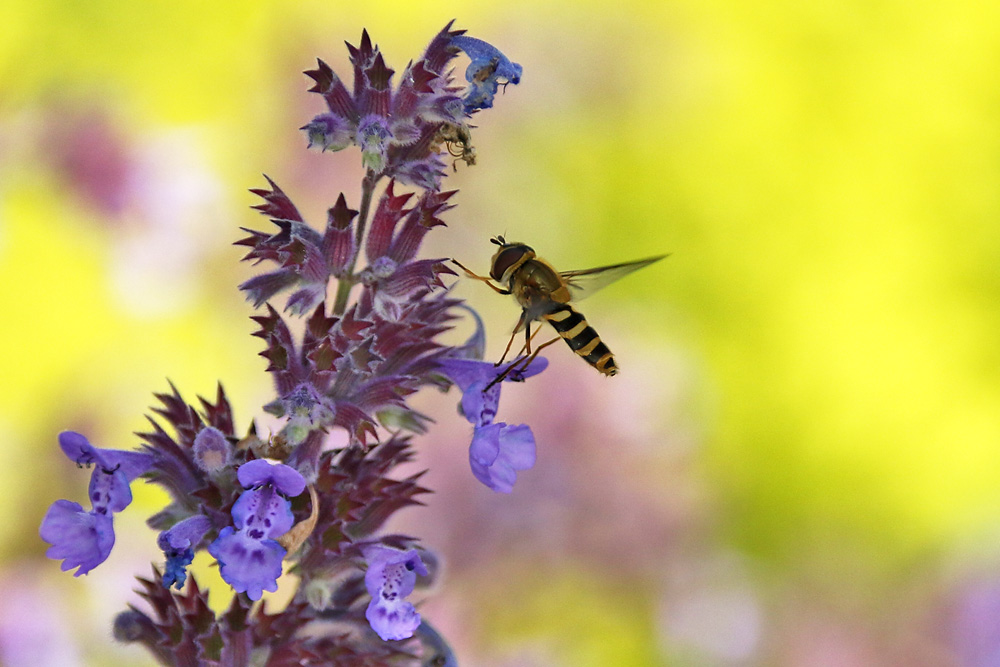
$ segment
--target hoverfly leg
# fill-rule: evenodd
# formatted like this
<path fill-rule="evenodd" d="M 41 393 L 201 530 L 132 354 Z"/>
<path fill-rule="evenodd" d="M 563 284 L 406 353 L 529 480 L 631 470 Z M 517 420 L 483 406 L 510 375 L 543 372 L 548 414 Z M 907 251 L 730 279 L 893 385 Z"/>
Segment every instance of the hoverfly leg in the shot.
<path fill-rule="evenodd" d="M 489 383 L 484 387 L 483 392 L 487 391 L 507 377 L 513 371 L 519 366 L 521 371 L 526 370 L 542 350 L 547 347 L 560 340 L 562 337 L 557 337 L 536 348 L 534 352 L 529 355 L 520 357 L 510 364 Z"/>
<path fill-rule="evenodd" d="M 477 275 L 455 259 L 450 259 L 453 263 L 463 270 L 468 277 L 481 281 L 488 285 L 493 290 L 503 295 L 509 295 L 512 293 L 508 290 L 505 290 L 493 284 L 490 278 Z"/>
<path fill-rule="evenodd" d="M 493 365 L 500 366 L 504 361 L 511 348 L 511 346 L 516 335 L 525 323 L 525 318 L 523 310 L 522 313 L 513 331 L 503 354 L 501 358 Z M 527 324 L 530 328 L 530 323 Z"/>
<path fill-rule="evenodd" d="M 525 362 L 521 370 L 526 370 L 542 350 L 560 340 L 561 340 L 561 337 L 556 337 L 551 340 L 544 343 L 535 349 L 534 353 L 531 354 L 524 359 Z"/>
<path fill-rule="evenodd" d="M 524 348 L 524 353 L 530 356 L 531 352 L 531 342 L 537 334 L 541 331 L 541 326 L 535 329 L 534 333 L 531 333 L 529 337 L 526 331 L 526 342 Z"/>

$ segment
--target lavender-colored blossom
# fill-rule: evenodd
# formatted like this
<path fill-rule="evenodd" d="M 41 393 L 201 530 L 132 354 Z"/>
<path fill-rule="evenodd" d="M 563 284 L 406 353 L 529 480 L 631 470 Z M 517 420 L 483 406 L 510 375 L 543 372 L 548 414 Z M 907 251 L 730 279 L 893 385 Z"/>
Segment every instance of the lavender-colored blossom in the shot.
<path fill-rule="evenodd" d="M 519 368 L 509 372 L 503 380 L 486 389 L 503 370 L 492 363 L 478 360 L 449 358 L 440 361 L 439 365 L 443 373 L 449 377 L 463 392 L 461 403 L 462 413 L 470 423 L 477 427 L 492 424 L 498 409 L 502 382 L 520 382 L 545 370 L 548 365 L 548 360 L 542 357 L 537 357 L 524 369 Z"/>
<path fill-rule="evenodd" d="M 85 574 L 104 561 L 109 555 L 114 543 L 113 513 L 123 511 L 132 501 L 130 482 L 150 469 L 155 459 L 148 453 L 97 448 L 90 444 L 86 437 L 77 432 L 66 431 L 59 434 L 59 444 L 66 456 L 82 467 L 94 466 L 89 487 L 92 509 L 85 512 L 80 504 L 66 500 L 58 500 L 50 507 L 42 521 L 39 532 L 42 539 L 52 545 L 47 552 L 47 557 L 64 560 L 61 567 L 64 571 L 77 567 L 76 576 Z"/>
<path fill-rule="evenodd" d="M 451 358 L 439 362 L 442 371 L 462 389 L 461 412 L 474 427 L 473 437 L 469 452 L 470 466 L 476 479 L 496 492 L 510 493 L 516 480 L 516 472 L 533 468 L 536 458 L 534 435 L 529 426 L 523 424 L 514 426 L 494 421 L 498 408 L 502 382 L 493 383 L 501 370 L 491 363 L 476 360 Z M 502 381 L 521 381 L 543 371 L 549 363 L 545 358 L 534 358 L 526 368 L 512 370 Z"/>
<path fill-rule="evenodd" d="M 79 433 L 71 431 L 64 431 L 58 437 L 60 446 L 64 453 L 79 466 L 88 467 L 94 463 L 89 492 L 96 512 L 120 512 L 131 503 L 130 482 L 148 470 L 153 463 L 153 457 L 147 453 L 130 451 L 97 448 L 90 444 L 86 437 Z"/>
<path fill-rule="evenodd" d="M 163 586 L 168 587 L 173 586 L 180 590 L 183 586 L 187 575 L 186 568 L 192 562 L 194 555 L 194 549 L 211 527 L 211 521 L 203 515 L 198 514 L 180 521 L 171 528 L 161 533 L 158 538 L 158 545 L 165 555 L 165 565 L 163 577 Z"/>
<path fill-rule="evenodd" d="M 385 641 L 411 638 L 421 621 L 420 615 L 406 598 L 414 589 L 417 575 L 427 576 L 428 572 L 416 549 L 404 551 L 379 545 L 373 545 L 364 549 L 364 555 L 369 565 L 365 577 L 365 584 L 371 599 L 366 611 L 366 616 L 373 630 Z"/>
<path fill-rule="evenodd" d="M 305 488 L 305 481 L 297 471 L 285 464 L 272 464 L 260 459 L 245 463 L 238 471 L 238 480 L 247 490 L 239 497 L 232 510 L 235 528 L 230 526 L 223 529 L 216 540 L 208 547 L 209 553 L 218 560 L 222 578 L 238 592 L 246 592 L 250 600 L 259 600 L 263 591 L 277 591 L 277 580 L 282 573 L 282 561 L 287 551 L 275 539 L 288 531 L 294 523 L 290 502 L 285 496 L 298 496 Z"/>
<path fill-rule="evenodd" d="M 521 65 L 514 63 L 495 47 L 485 41 L 464 35 L 452 37 L 451 44 L 465 53 L 471 60 L 465 74 L 470 86 L 463 99 L 465 112 L 470 114 L 480 110 L 492 107 L 495 94 L 501 84 L 518 84 L 522 73 Z"/>
<path fill-rule="evenodd" d="M 75 577 L 86 574 L 95 567 L 105 561 L 110 554 L 115 541 L 111 515 L 84 510 L 78 503 L 67 500 L 57 500 L 51 505 L 42 522 L 40 529 L 40 535 L 42 539 L 52 545 L 46 552 L 47 557 L 57 560 L 62 559 L 61 570 L 67 571 L 76 567 Z"/>
<path fill-rule="evenodd" d="M 274 540 L 263 540 L 251 538 L 243 531 L 236 531 L 231 527 L 226 527 L 220 533 L 218 537 L 208 548 L 210 554 L 219 561 L 221 577 L 238 593 L 246 593 L 250 599 L 255 601 L 261 599 L 263 591 L 273 592 L 277 590 L 277 579 L 282 575 L 282 562 L 287 550 Z"/>
<path fill-rule="evenodd" d="M 272 485 L 278 492 L 287 497 L 295 497 L 301 494 L 305 489 L 305 480 L 295 469 L 283 464 L 272 464 L 265 460 L 257 459 L 246 463 L 239 468 L 237 475 L 240 482 L 244 488 L 259 487 L 266 485 Z"/>
<path fill-rule="evenodd" d="M 534 466 L 536 458 L 535 439 L 529 426 L 523 424 L 514 426 L 503 423 L 493 423 L 475 429 L 469 452 L 470 465 L 475 478 L 496 492 L 510 493 L 516 480 L 516 471 L 527 470 Z"/>

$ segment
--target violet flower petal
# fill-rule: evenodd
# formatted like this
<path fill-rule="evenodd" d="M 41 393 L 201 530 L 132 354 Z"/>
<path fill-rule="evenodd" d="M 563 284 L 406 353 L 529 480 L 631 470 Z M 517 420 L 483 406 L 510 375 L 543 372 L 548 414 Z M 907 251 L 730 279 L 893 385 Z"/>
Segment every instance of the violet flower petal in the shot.
<path fill-rule="evenodd" d="M 245 531 L 254 539 L 263 539 L 279 537 L 290 529 L 295 522 L 290 501 L 280 495 L 270 486 L 248 489 L 239 498 L 231 511 L 236 529 Z"/>
<path fill-rule="evenodd" d="M 104 461 L 104 466 L 110 469 L 117 469 L 124 477 L 130 483 L 150 469 L 154 462 L 154 457 L 148 453 L 127 450 L 105 449 L 98 449 L 100 454 Z"/>
<path fill-rule="evenodd" d="M 528 425 L 511 426 L 504 423 L 495 423 L 476 428 L 469 452 L 470 466 L 475 477 L 485 485 L 497 492 L 510 493 L 516 480 L 516 471 L 530 469 L 534 465 L 536 458 L 535 439 Z"/>
<path fill-rule="evenodd" d="M 475 383 L 493 380 L 506 366 L 499 367 L 490 362 L 461 358 L 446 358 L 438 362 L 441 371 L 446 375 L 465 392 Z M 519 370 L 509 373 L 503 382 L 514 381 L 521 381 L 544 371 L 548 365 L 548 360 L 543 357 L 536 357 L 524 371 Z"/>
<path fill-rule="evenodd" d="M 105 449 L 94 447 L 85 436 L 77 432 L 71 431 L 64 431 L 59 434 L 58 438 L 60 446 L 66 456 L 79 465 L 88 465 L 95 464 L 108 470 L 119 469 L 129 483 L 145 472 L 152 466 L 154 460 L 152 455 L 141 452 L 123 450 Z"/>
<path fill-rule="evenodd" d="M 463 414 L 469 422 L 478 427 L 492 424 L 497 413 L 501 390 L 501 385 L 498 383 L 487 389 L 488 380 L 483 380 L 473 384 L 463 394 L 461 402 L 461 409 Z"/>
<path fill-rule="evenodd" d="M 219 536 L 208 548 L 209 553 L 218 560 L 222 577 L 237 593 L 246 592 L 249 598 L 255 601 L 260 599 L 263 591 L 277 591 L 277 579 L 282 575 L 282 560 L 287 552 L 283 547 L 271 539 L 261 540 L 253 539 L 241 531 L 236 533 L 232 527 L 226 527 L 220 532 Z"/>
<path fill-rule="evenodd" d="M 466 71 L 466 77 L 469 82 L 473 82 L 482 67 L 492 62 L 496 62 L 496 69 L 493 76 L 505 79 L 513 84 L 518 84 L 523 71 L 521 65 L 512 62 L 497 48 L 485 41 L 465 35 L 461 35 L 452 37 L 451 44 L 464 52 L 472 61 Z"/>
<path fill-rule="evenodd" d="M 484 388 L 502 372 L 502 368 L 491 363 L 477 360 L 449 358 L 440 361 L 439 366 L 444 374 L 451 378 L 463 391 L 460 410 L 469 422 L 478 427 L 491 424 L 497 413 L 501 390 L 499 382 L 488 389 Z M 548 359 L 539 357 L 532 360 L 526 369 L 512 371 L 504 378 L 504 382 L 522 381 L 547 369 Z"/>
<path fill-rule="evenodd" d="M 373 629 L 384 641 L 406 639 L 412 637 L 421 620 L 413 605 L 405 599 L 414 589 L 417 574 L 424 576 L 429 574 L 416 549 L 402 551 L 374 544 L 363 551 L 368 563 L 368 569 L 365 576 L 366 587 L 372 599 L 366 610 L 366 617 Z"/>
<path fill-rule="evenodd" d="M 97 457 L 96 448 L 91 445 L 86 437 L 77 432 L 71 431 L 63 431 L 58 436 L 59 445 L 68 458 L 81 465 L 88 465 L 94 463 Z"/>
<path fill-rule="evenodd" d="M 521 65 L 514 63 L 495 47 L 479 39 L 461 35 L 452 38 L 451 44 L 466 53 L 471 61 L 465 73 L 469 85 L 463 100 L 465 112 L 470 114 L 482 109 L 491 108 L 498 88 L 501 83 L 518 84 L 523 71 Z"/>
<path fill-rule="evenodd" d="M 98 464 L 93 470 L 89 487 L 89 494 L 94 511 L 101 514 L 119 512 L 125 509 L 132 502 L 132 495 L 128 480 L 123 472 L 119 469 L 107 469 Z"/>
<path fill-rule="evenodd" d="M 279 492 L 288 497 L 294 497 L 300 495 L 305 489 L 305 480 L 301 474 L 293 468 L 284 464 L 272 464 L 264 459 L 256 459 L 241 465 L 237 473 L 240 484 L 245 488 L 260 486 L 266 484 L 272 484 Z"/>
<path fill-rule="evenodd" d="M 61 570 L 66 571 L 76 567 L 75 577 L 86 574 L 109 557 L 115 540 L 111 515 L 84 511 L 80 504 L 66 500 L 57 500 L 49 508 L 40 526 L 39 533 L 42 539 L 52 545 L 46 552 L 47 557 L 58 560 L 63 559 Z"/>

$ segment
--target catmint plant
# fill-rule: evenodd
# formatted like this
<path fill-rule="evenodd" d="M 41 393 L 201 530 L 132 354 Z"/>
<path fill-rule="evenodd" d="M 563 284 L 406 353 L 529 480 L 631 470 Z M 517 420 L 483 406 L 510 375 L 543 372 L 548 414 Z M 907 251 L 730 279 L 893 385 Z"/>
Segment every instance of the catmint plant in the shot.
<path fill-rule="evenodd" d="M 357 146 L 364 172 L 355 209 L 352 194 L 339 194 L 318 226 L 307 222 L 287 194 L 269 177 L 255 208 L 274 225 L 268 230 L 243 229 L 249 235 L 235 243 L 249 249 L 244 258 L 264 269 L 238 287 L 259 312 L 253 316 L 276 393 L 262 409 L 279 419 L 276 432 L 262 433 L 255 422 L 239 427 L 221 384 L 214 398 L 189 403 L 174 386 L 157 398 L 138 449 L 123 450 L 95 447 L 83 434 L 67 431 L 58 436 L 63 452 L 79 466 L 91 468 L 90 509 L 66 499 L 53 503 L 39 529 L 51 557 L 79 577 L 109 559 L 114 542 L 114 517 L 131 503 L 130 483 L 140 478 L 165 488 L 172 500 L 147 521 L 159 534 L 152 576 L 137 579 L 147 608 L 131 607 L 116 618 L 114 632 L 118 640 L 141 643 L 164 665 L 447 665 L 456 661 L 445 640 L 417 610 L 420 583 L 434 576 L 438 561 L 418 537 L 386 533 L 382 527 L 397 510 L 420 504 L 422 473 L 400 477 L 394 469 L 413 459 L 431 420 L 408 405 L 410 396 L 424 388 L 460 387 L 461 412 L 472 425 L 469 466 L 477 479 L 495 491 L 511 493 L 517 473 L 534 465 L 535 443 L 530 427 L 494 421 L 501 391 L 500 368 L 482 360 L 484 343 L 481 320 L 445 283 L 455 275 L 445 259 L 420 256 L 423 238 L 444 225 L 457 191 L 442 190 L 450 156 L 474 164 L 473 120 L 495 104 L 499 86 L 519 83 L 522 68 L 494 47 L 448 24 L 398 77 L 364 31 L 358 46 L 348 45 L 354 76 L 350 87 L 323 60 L 307 73 L 326 108 L 302 127 L 309 148 L 353 156 Z M 216 615 L 188 567 L 200 550 L 215 558 L 221 578 L 235 591 L 227 609 Z M 477 329 L 465 345 L 449 345 L 440 337 L 470 312 Z M 264 598 L 290 572 L 291 602 L 273 610 Z M 544 358 L 502 378 L 519 382 L 545 369 Z M 464 83 L 453 79 L 450 62 L 462 52 L 469 60 Z"/>

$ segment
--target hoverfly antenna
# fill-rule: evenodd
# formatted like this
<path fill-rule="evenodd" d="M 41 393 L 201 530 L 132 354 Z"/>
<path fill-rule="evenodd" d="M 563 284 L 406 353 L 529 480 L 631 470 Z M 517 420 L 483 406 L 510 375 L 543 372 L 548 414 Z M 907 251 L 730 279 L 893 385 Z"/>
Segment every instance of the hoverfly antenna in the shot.
<path fill-rule="evenodd" d="M 506 242 L 503 236 L 499 235 L 490 239 L 491 243 L 499 246 L 503 246 Z"/>

